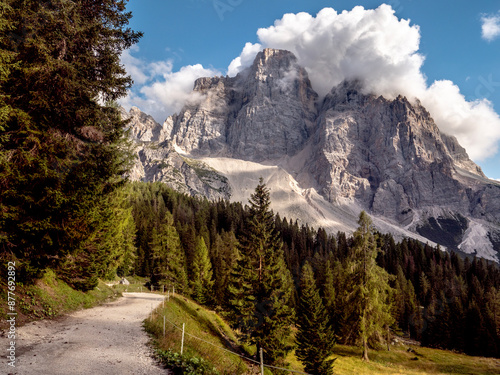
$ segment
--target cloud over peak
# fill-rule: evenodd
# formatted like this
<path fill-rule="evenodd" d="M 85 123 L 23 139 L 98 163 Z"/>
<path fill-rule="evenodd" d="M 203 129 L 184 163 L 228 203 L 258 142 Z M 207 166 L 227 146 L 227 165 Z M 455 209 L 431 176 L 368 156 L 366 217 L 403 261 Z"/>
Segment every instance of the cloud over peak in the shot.
<path fill-rule="evenodd" d="M 382 95 L 389 99 L 401 94 L 411 99 L 418 98 L 434 118 L 441 131 L 455 136 L 466 149 L 472 159 L 481 160 L 495 154 L 500 136 L 500 119 L 489 101 L 485 99 L 468 102 L 455 84 L 448 80 L 437 81 L 428 86 L 422 68 L 425 58 L 419 53 L 420 31 L 418 25 L 411 25 L 410 20 L 398 19 L 390 5 L 383 4 L 376 9 L 368 9 L 358 6 L 349 11 L 338 12 L 331 8 L 322 9 L 315 17 L 307 13 L 286 14 L 272 26 L 257 30 L 259 42 L 255 44 L 247 43 L 240 56 L 233 60 L 227 73 L 232 77 L 251 64 L 257 52 L 268 47 L 288 50 L 294 53 L 298 59 L 299 64 L 307 70 L 313 87 L 320 96 L 324 96 L 335 86 L 345 80 L 358 80 L 363 84 L 364 92 Z"/>
<path fill-rule="evenodd" d="M 252 64 L 257 53 L 265 48 L 287 49 L 296 55 L 299 64 L 307 70 L 313 87 L 320 96 L 324 96 L 334 87 L 345 80 L 357 80 L 362 83 L 365 92 L 384 96 L 389 99 L 401 94 L 411 99 L 418 98 L 429 111 L 442 132 L 455 136 L 466 149 L 472 159 L 478 161 L 495 154 L 500 140 L 500 118 L 487 99 L 467 101 L 454 82 L 443 80 L 428 85 L 426 77 L 422 70 L 425 58 L 419 51 L 420 43 L 420 28 L 407 20 L 397 18 L 391 6 L 384 4 L 375 9 L 368 9 L 358 6 L 349 11 L 338 12 L 331 8 L 325 8 L 315 16 L 306 13 L 286 14 L 271 26 L 257 30 L 258 43 L 246 43 L 240 55 L 231 62 L 227 71 L 228 76 L 234 76 Z M 195 79 L 204 76 L 222 75 L 217 70 L 206 68 L 199 64 L 186 66 L 174 73 L 171 61 L 148 64 L 126 52 L 122 57 L 122 62 L 140 87 L 132 93 L 122 102 L 125 106 L 135 105 L 162 122 L 167 115 L 178 112 L 186 101 L 193 98 L 191 93 Z M 483 35 L 490 39 L 500 35 L 499 16 L 483 16 Z"/>

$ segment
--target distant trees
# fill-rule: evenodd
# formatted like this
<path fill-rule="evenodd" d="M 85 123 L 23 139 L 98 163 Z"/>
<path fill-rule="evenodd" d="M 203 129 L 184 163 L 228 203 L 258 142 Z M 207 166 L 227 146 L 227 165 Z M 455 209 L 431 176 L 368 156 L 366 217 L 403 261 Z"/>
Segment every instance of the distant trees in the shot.
<path fill-rule="evenodd" d="M 24 275 L 26 282 L 48 266 L 68 274 L 61 264 L 71 265 L 76 287 L 93 288 L 96 270 L 102 265 L 94 263 L 99 249 L 89 238 L 102 236 L 103 222 L 109 219 L 101 215 L 101 210 L 113 209 L 113 204 L 107 197 L 121 186 L 129 157 L 122 142 L 125 124 L 113 102 L 124 95 L 131 82 L 119 60 L 121 52 L 137 42 L 141 34 L 126 27 L 132 14 L 125 12 L 126 1 L 111 0 L 91 1 L 32 1 L 10 0 L 1 2 L 2 14 L 0 26 L 0 151 L 0 248 L 3 254 L 13 254 L 19 260 L 19 275 Z"/>

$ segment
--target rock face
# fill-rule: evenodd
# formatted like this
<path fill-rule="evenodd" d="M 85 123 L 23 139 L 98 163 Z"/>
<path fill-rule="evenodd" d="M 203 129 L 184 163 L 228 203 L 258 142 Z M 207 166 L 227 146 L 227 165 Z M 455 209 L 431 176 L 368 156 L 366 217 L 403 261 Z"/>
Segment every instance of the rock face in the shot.
<path fill-rule="evenodd" d="M 162 126 L 151 122 L 151 118 L 132 108 L 132 134 L 141 145 L 136 178 L 149 181 L 160 180 L 186 187 L 183 191 L 214 197 L 230 195 L 229 185 L 242 186 L 238 178 L 254 178 L 269 166 L 277 166 L 281 172 L 268 179 L 288 181 L 279 185 L 284 201 L 279 203 L 279 208 L 312 206 L 308 219 L 315 215 L 319 219 L 310 225 L 325 226 L 327 212 L 340 212 L 334 207 L 349 206 L 354 211 L 363 209 L 371 213 L 381 228 L 426 239 L 455 250 L 497 260 L 500 249 L 500 184 L 486 178 L 479 167 L 471 161 L 455 138 L 441 133 L 430 115 L 418 101 L 412 102 L 401 96 L 392 100 L 362 93 L 360 82 L 343 82 L 320 101 L 310 84 L 306 71 L 298 65 L 295 56 L 287 51 L 267 49 L 258 54 L 252 66 L 235 77 L 200 78 L 195 83 L 192 98 L 179 114 L 169 117 Z M 239 168 L 252 165 L 252 171 L 231 171 L 224 167 L 224 177 L 195 159 L 201 159 L 209 165 L 228 165 L 227 160 L 242 160 Z M 295 212 L 279 212 L 284 216 L 301 216 Z M 294 196 L 303 203 L 293 203 Z"/>
<path fill-rule="evenodd" d="M 177 152 L 172 146 L 170 142 L 165 140 L 165 133 L 162 126 L 155 121 L 151 116 L 145 114 L 136 108 L 132 108 L 128 113 L 122 108 L 122 118 L 130 120 L 129 126 L 130 136 L 135 146 L 136 162 L 129 173 L 129 178 L 134 181 L 154 182 L 159 181 L 164 183 L 180 192 L 195 196 L 202 196 L 212 199 L 229 199 L 231 195 L 231 188 L 228 184 L 227 178 L 204 163 Z"/>
<path fill-rule="evenodd" d="M 297 60 L 293 54 L 287 51 L 267 49 L 258 54 L 252 66 L 243 73 L 233 78 L 226 77 L 200 78 L 195 82 L 194 95 L 198 100 L 187 104 L 180 114 L 170 117 L 163 126 L 170 130 L 170 139 L 185 151 L 198 156 L 221 155 L 256 161 L 274 160 L 286 155 L 292 155 L 299 151 L 312 132 L 317 114 L 316 105 L 317 95 L 312 89 L 306 71 L 297 64 Z"/>

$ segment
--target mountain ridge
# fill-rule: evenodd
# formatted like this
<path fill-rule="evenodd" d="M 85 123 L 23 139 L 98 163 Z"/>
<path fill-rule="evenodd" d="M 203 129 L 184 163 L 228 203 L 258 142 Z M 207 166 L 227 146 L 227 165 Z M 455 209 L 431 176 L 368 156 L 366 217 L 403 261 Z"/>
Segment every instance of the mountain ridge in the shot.
<path fill-rule="evenodd" d="M 184 164 L 190 158 L 195 160 L 219 182 L 213 186 L 200 180 L 200 171 L 193 173 L 189 166 L 174 180 L 188 187 L 185 191 L 193 195 L 203 195 L 212 199 L 233 197 L 244 201 L 250 190 L 245 186 L 245 194 L 238 192 L 244 185 L 238 179 L 246 179 L 255 186 L 259 174 L 264 174 L 275 191 L 272 197 L 276 210 L 282 215 L 302 217 L 312 225 L 353 230 L 357 213 L 363 209 L 373 216 L 378 227 L 402 236 L 411 236 L 430 241 L 460 252 L 479 255 L 497 262 L 500 249 L 500 184 L 487 178 L 453 137 L 441 133 L 429 113 L 418 101 L 412 102 L 401 96 L 391 100 L 380 96 L 363 94 L 359 81 L 344 82 L 333 88 L 321 102 L 312 87 L 306 71 L 299 66 L 294 55 L 287 51 L 266 49 L 257 55 L 252 66 L 235 77 L 200 78 L 194 83 L 193 98 L 179 113 L 169 117 L 162 126 L 156 123 L 144 123 L 148 118 L 138 114 L 136 109 L 123 116 L 133 117 L 132 137 L 141 143 L 142 158 L 131 178 L 148 181 L 161 180 L 168 183 L 174 170 L 161 168 L 161 163 L 181 157 Z M 140 165 L 149 165 L 149 174 L 140 172 Z M 349 225 L 340 224 L 345 219 Z"/>

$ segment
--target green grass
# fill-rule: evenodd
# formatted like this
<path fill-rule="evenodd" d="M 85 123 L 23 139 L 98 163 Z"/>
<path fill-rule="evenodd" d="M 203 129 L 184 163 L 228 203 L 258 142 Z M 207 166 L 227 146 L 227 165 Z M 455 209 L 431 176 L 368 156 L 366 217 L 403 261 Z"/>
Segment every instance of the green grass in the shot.
<path fill-rule="evenodd" d="M 238 356 L 230 353 L 222 348 L 249 356 L 238 342 L 237 336 L 223 319 L 214 312 L 208 310 L 183 296 L 175 296 L 154 311 L 153 318 L 145 321 L 146 330 L 155 336 L 155 344 L 159 349 L 180 352 L 182 332 L 182 324 L 185 323 L 185 337 L 183 353 L 189 356 L 202 358 L 210 363 L 222 374 L 229 374 L 234 375 L 248 373 L 249 365 Z M 166 334 L 163 338 L 163 315 L 166 319 Z"/>
<path fill-rule="evenodd" d="M 238 344 L 237 336 L 224 321 L 221 317 L 190 300 L 181 296 L 177 296 L 155 311 L 152 320 L 148 319 L 145 323 L 146 329 L 153 334 L 156 339 L 156 345 L 163 350 L 171 349 L 174 353 L 180 351 L 181 332 L 180 328 L 185 322 L 185 332 L 203 339 L 213 345 L 194 339 L 187 334 L 185 339 L 184 354 L 205 359 L 217 368 L 221 374 L 243 374 L 248 373 L 249 369 L 245 369 L 244 363 L 235 356 L 219 348 L 224 347 L 230 350 L 242 353 L 246 356 L 251 356 L 255 348 L 244 348 Z M 500 374 L 500 360 L 492 358 L 473 357 L 448 351 L 420 347 L 392 346 L 390 351 L 383 349 L 369 351 L 370 362 L 362 362 L 361 357 L 361 348 L 336 344 L 332 358 L 336 358 L 333 369 L 335 375 L 445 375 L 452 374 L 485 375 L 495 375 Z M 303 371 L 303 367 L 293 351 L 285 358 L 291 370 Z M 165 338 L 163 336 L 163 314 L 167 318 Z M 272 374 L 267 369 L 265 374 Z M 174 323 L 178 328 L 170 323 Z"/>
<path fill-rule="evenodd" d="M 340 345 L 336 345 L 334 358 L 338 358 L 334 363 L 334 373 L 338 375 L 346 375 L 350 374 L 363 375 L 434 375 L 457 374 L 480 375 L 495 375 L 500 374 L 500 360 L 492 358 L 473 357 L 448 351 L 419 347 L 412 347 L 410 352 L 407 346 L 400 346 L 392 347 L 390 352 L 386 350 L 373 350 L 369 351 L 370 362 L 366 363 L 361 360 L 361 348 Z"/>

